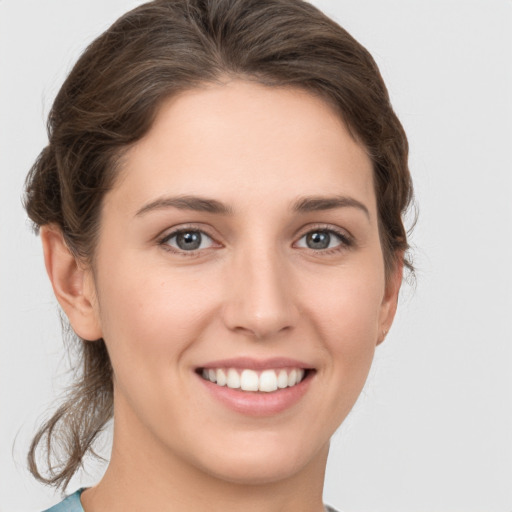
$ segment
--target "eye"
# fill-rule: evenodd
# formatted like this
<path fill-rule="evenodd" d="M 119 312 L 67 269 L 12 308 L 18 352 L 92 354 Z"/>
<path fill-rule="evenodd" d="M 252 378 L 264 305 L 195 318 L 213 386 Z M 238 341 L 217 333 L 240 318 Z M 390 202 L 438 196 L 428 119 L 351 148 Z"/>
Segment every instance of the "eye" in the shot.
<path fill-rule="evenodd" d="M 213 246 L 214 242 L 210 236 L 199 230 L 186 229 L 173 232 L 161 240 L 160 244 L 171 248 L 178 251 L 190 252 L 209 248 Z"/>
<path fill-rule="evenodd" d="M 318 251 L 324 251 L 322 250 L 332 249 L 344 246 L 351 246 L 350 241 L 347 236 L 328 229 L 317 229 L 307 233 L 300 238 L 296 245 L 297 247 L 306 248 Z"/>

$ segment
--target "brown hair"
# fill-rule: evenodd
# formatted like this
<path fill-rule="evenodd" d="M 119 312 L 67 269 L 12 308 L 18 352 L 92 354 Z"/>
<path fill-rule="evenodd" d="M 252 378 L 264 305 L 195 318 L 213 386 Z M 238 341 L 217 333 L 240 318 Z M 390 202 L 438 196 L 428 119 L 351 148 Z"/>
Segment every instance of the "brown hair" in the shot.
<path fill-rule="evenodd" d="M 336 109 L 356 139 L 363 144 L 374 163 L 374 177 L 386 273 L 402 261 L 411 268 L 403 256 L 408 246 L 402 218 L 412 199 L 412 185 L 407 163 L 408 145 L 404 131 L 391 106 L 386 88 L 375 62 L 367 51 L 343 29 L 313 6 L 303 0 L 155 0 L 125 14 L 87 48 L 76 64 L 57 95 L 48 119 L 49 144 L 41 153 L 27 177 L 25 203 L 28 214 L 37 228 L 50 223 L 59 227 L 70 250 L 81 261 L 92 264 L 102 199 L 114 183 L 116 168 L 123 151 L 145 134 L 150 127 L 160 103 L 170 95 L 230 76 L 274 86 L 298 87 L 320 96 Z M 31 472 L 41 481 L 65 488 L 112 414 L 113 408 L 112 370 L 104 341 L 80 341 L 80 369 L 73 387 L 65 402 L 41 428 L 33 440 L 28 457 Z M 45 449 L 49 474 L 43 477 L 37 466 L 36 452 L 41 443 Z M 59 450 L 59 463 L 53 465 L 51 456 Z"/>

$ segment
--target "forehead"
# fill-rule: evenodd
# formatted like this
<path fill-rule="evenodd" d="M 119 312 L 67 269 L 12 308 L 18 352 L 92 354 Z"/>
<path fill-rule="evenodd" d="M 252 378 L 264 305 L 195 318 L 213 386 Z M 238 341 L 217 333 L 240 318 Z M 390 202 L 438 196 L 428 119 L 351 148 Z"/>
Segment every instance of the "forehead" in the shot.
<path fill-rule="evenodd" d="M 124 203 L 136 208 L 143 201 L 149 201 L 160 195 L 193 194 L 215 196 L 231 203 L 244 202 L 257 195 L 260 200 L 280 197 L 291 200 L 302 195 L 351 194 L 371 203 L 368 208 L 373 208 L 374 196 L 372 164 L 364 149 L 350 134 L 341 118 L 327 102 L 301 89 L 277 88 L 240 80 L 223 84 L 209 85 L 182 93 L 167 100 L 160 107 L 152 127 L 144 137 L 128 150 L 123 158 L 122 177 L 112 192 L 114 196 L 122 194 Z"/>

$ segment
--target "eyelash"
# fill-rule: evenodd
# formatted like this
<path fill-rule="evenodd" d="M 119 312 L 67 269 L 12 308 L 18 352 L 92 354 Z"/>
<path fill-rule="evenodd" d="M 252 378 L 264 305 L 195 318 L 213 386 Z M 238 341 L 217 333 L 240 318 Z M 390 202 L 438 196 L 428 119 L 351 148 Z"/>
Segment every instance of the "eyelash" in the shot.
<path fill-rule="evenodd" d="M 309 234 L 317 232 L 327 233 L 336 237 L 340 243 L 336 247 L 324 249 L 320 249 L 302 248 L 316 254 L 327 255 L 338 253 L 345 250 L 351 249 L 356 245 L 353 237 L 345 232 L 336 229 L 331 226 L 319 225 L 313 227 L 302 233 L 298 240 L 301 240 Z M 198 233 L 209 238 L 218 247 L 222 246 L 215 241 L 213 236 L 209 235 L 205 230 L 194 226 L 187 226 L 175 230 L 170 233 L 166 234 L 158 240 L 158 245 L 167 251 L 185 257 L 199 257 L 204 251 L 212 248 L 202 249 L 197 249 L 188 251 L 175 248 L 169 245 L 169 241 L 183 233 Z M 294 245 L 298 243 L 296 241 Z"/>
<path fill-rule="evenodd" d="M 204 235 L 210 239 L 215 243 L 214 237 L 210 235 L 203 229 L 193 226 L 186 226 L 175 230 L 170 233 L 166 234 L 158 240 L 158 244 L 165 250 L 174 254 L 185 257 L 195 257 L 200 256 L 203 251 L 209 249 L 202 249 L 187 251 L 172 247 L 167 243 L 172 239 L 178 236 L 183 233 L 199 233 L 204 236 Z M 216 245 L 220 247 L 220 243 Z"/>
<path fill-rule="evenodd" d="M 355 247 L 355 241 L 353 237 L 346 232 L 326 225 L 316 225 L 305 232 L 300 236 L 299 240 L 301 240 L 309 234 L 321 232 L 333 235 L 338 238 L 340 243 L 336 247 L 317 250 L 309 248 L 305 248 L 313 253 L 321 255 L 329 255 L 339 253 L 351 249 Z"/>

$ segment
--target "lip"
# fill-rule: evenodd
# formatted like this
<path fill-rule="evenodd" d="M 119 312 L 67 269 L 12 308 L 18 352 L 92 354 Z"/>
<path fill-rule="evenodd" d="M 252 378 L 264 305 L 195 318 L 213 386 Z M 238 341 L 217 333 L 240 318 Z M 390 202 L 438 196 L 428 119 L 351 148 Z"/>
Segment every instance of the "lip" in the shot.
<path fill-rule="evenodd" d="M 307 392 L 314 378 L 316 372 L 311 366 L 297 360 L 288 358 L 273 358 L 262 360 L 241 357 L 241 358 L 219 360 L 207 363 L 197 368 L 195 373 L 197 378 L 204 387 L 207 393 L 223 406 L 239 414 L 255 417 L 267 417 L 281 413 L 291 408 L 299 402 Z M 207 369 L 222 368 L 249 369 L 260 371 L 268 369 L 291 368 L 300 368 L 308 370 L 303 380 L 298 384 L 284 389 L 280 389 L 270 393 L 260 392 L 251 392 L 232 389 L 225 386 L 221 386 L 204 379 L 199 375 L 198 370 L 203 368 Z"/>
<path fill-rule="evenodd" d="M 250 370 L 261 371 L 268 369 L 295 368 L 300 368 L 306 370 L 310 370 L 314 369 L 312 366 L 298 360 L 290 358 L 277 357 L 261 360 L 248 357 L 239 357 L 237 358 L 233 358 L 209 362 L 197 368 L 214 369 L 221 368 L 252 369 Z"/>

